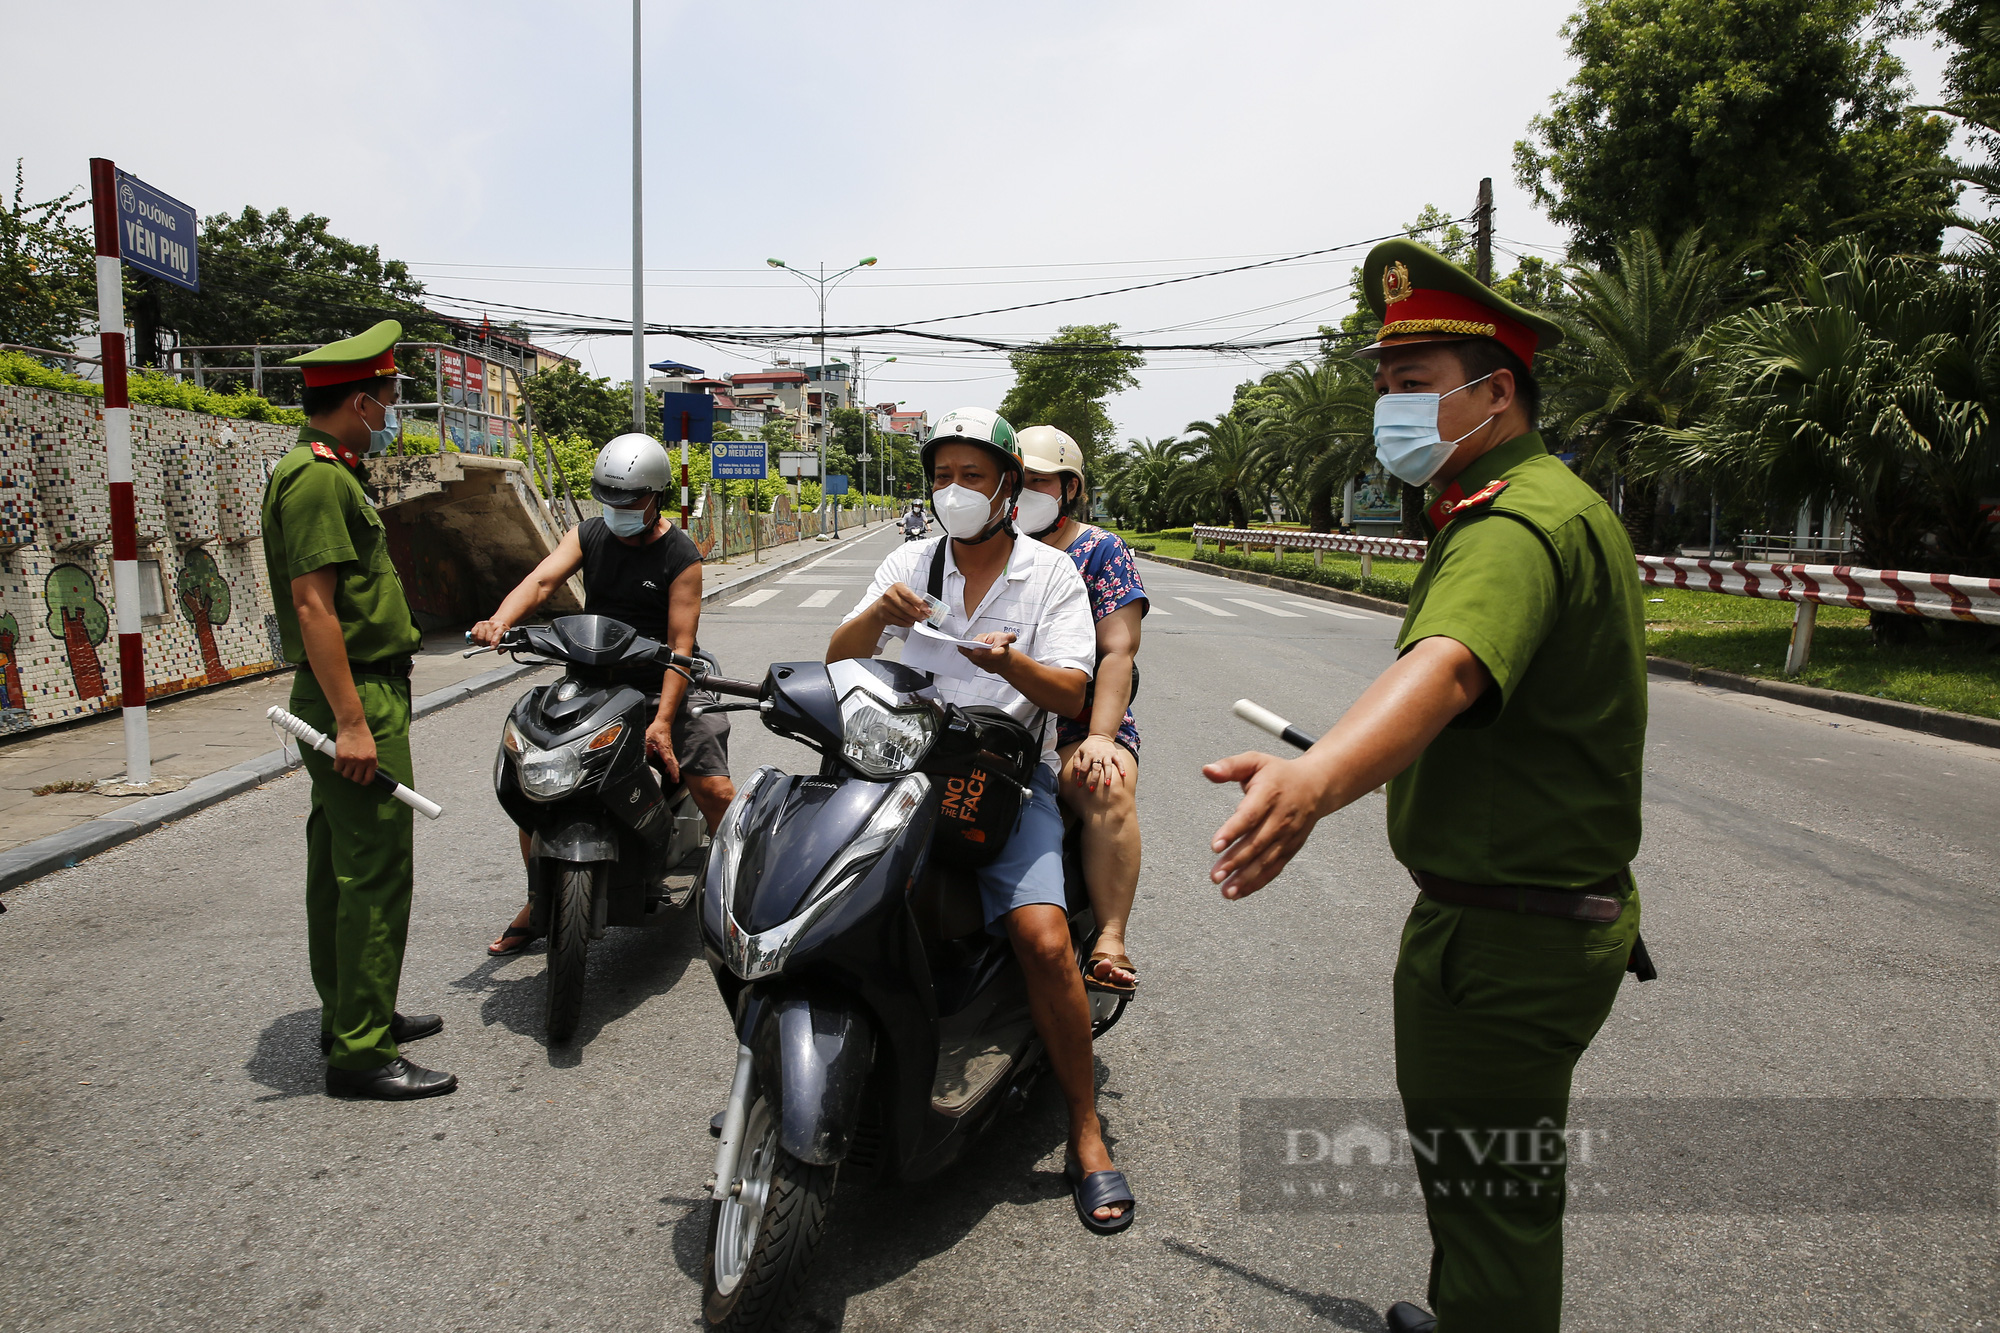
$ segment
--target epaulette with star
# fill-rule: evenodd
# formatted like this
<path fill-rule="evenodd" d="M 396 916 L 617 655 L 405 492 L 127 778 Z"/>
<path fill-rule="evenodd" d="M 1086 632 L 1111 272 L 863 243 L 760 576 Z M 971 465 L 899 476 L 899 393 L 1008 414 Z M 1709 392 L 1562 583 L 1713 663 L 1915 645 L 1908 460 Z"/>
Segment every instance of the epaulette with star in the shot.
<path fill-rule="evenodd" d="M 1495 479 L 1470 496 L 1465 496 L 1455 482 L 1451 484 L 1431 507 L 1429 513 L 1434 528 L 1441 531 L 1452 520 L 1469 510 L 1489 503 L 1511 484 L 1507 479 Z"/>
<path fill-rule="evenodd" d="M 329 462 L 342 464 L 359 473 L 363 467 L 362 459 L 357 455 L 343 446 L 331 446 L 322 441 L 311 441 L 309 445 L 311 451 L 316 457 Z"/>

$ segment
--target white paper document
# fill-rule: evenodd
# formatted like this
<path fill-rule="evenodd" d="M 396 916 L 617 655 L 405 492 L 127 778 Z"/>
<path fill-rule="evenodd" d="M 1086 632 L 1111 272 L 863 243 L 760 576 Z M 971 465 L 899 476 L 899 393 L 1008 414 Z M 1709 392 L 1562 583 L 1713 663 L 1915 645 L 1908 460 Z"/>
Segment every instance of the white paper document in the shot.
<path fill-rule="evenodd" d="M 961 679 L 975 679 L 980 670 L 958 652 L 960 647 L 988 647 L 979 640 L 954 638 L 920 623 L 910 628 L 901 656 L 904 665 L 939 676 Z"/>

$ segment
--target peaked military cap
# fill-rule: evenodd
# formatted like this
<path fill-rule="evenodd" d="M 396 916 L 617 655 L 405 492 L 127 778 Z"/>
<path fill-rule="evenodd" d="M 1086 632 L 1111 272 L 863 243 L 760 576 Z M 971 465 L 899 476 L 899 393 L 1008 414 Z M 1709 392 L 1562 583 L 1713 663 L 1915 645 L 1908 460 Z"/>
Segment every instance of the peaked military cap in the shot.
<path fill-rule="evenodd" d="M 1380 243 L 1369 254 L 1362 268 L 1363 295 L 1382 322 L 1377 341 L 1355 355 L 1373 358 L 1392 347 L 1429 342 L 1461 341 L 1481 337 L 1497 340 L 1531 369 L 1536 351 L 1555 346 L 1563 337 L 1560 326 L 1505 299 L 1468 272 L 1430 248 L 1410 239 L 1399 238 Z"/>
<path fill-rule="evenodd" d="M 359 334 L 288 359 L 285 364 L 301 367 L 307 387 L 317 387 L 369 380 L 398 374 L 393 347 L 402 338 L 403 328 L 397 320 L 384 320 Z"/>

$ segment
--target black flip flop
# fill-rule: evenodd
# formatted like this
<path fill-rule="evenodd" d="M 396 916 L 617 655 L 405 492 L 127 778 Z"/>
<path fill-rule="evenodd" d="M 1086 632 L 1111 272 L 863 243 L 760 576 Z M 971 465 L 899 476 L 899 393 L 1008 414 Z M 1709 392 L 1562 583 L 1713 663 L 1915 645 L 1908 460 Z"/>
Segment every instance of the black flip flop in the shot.
<path fill-rule="evenodd" d="M 527 927 L 516 927 L 510 926 L 496 942 L 488 947 L 489 956 L 502 957 L 515 955 L 523 952 L 528 945 L 543 937 L 544 932 L 535 931 Z"/>
<path fill-rule="evenodd" d="M 1071 1185 L 1073 1203 L 1079 1219 L 1088 1230 L 1101 1235 L 1117 1234 L 1130 1225 L 1136 1211 L 1136 1200 L 1122 1172 L 1113 1170 L 1084 1173 L 1074 1159 L 1065 1162 L 1065 1176 Z M 1094 1217 L 1095 1208 L 1123 1204 L 1123 1211 L 1118 1217 L 1107 1220 Z"/>

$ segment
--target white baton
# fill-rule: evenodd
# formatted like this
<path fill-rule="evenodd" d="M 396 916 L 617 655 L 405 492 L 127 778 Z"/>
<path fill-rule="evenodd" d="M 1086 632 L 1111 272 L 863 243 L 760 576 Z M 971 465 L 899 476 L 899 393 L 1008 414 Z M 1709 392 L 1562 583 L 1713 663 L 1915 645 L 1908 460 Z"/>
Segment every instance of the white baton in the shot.
<path fill-rule="evenodd" d="M 299 739 L 301 743 L 329 758 L 337 756 L 334 741 L 304 721 L 280 707 L 274 705 L 267 710 L 267 716 L 274 724 Z M 387 790 L 388 794 L 430 819 L 438 819 L 443 812 L 440 806 L 390 777 L 377 766 L 372 783 Z"/>

